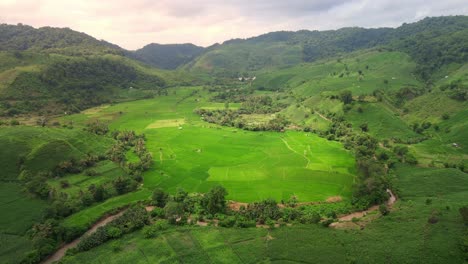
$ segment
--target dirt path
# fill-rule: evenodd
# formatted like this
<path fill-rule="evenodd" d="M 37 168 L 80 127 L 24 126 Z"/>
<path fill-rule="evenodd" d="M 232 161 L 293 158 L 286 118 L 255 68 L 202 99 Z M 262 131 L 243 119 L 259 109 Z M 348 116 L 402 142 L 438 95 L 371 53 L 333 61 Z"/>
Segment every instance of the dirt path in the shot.
<path fill-rule="evenodd" d="M 80 237 L 67 244 L 66 244 L 61 247 L 52 255 L 42 262 L 44 264 L 49 264 L 58 261 L 63 258 L 63 257 L 66 253 L 67 250 L 76 247 L 81 240 L 82 239 L 86 236 L 87 236 L 95 232 L 98 228 L 103 226 L 107 224 L 124 213 L 125 209 L 117 214 L 111 215 L 102 219 L 96 223 L 86 232 Z"/>
<path fill-rule="evenodd" d="M 326 117 L 317 111 L 314 111 L 314 113 L 318 115 L 325 120 L 326 120 L 330 122 L 332 122 L 332 120 Z"/>
<path fill-rule="evenodd" d="M 338 218 L 339 222 L 332 223 L 329 227 L 338 227 L 345 226 L 346 224 L 342 222 L 348 222 L 352 221 L 353 218 L 361 218 L 367 215 L 368 213 L 379 210 L 379 205 L 375 205 L 364 211 L 355 212 L 347 215 L 342 216 Z M 387 191 L 387 192 L 390 196 L 387 202 L 387 206 L 391 208 L 394 203 L 395 203 L 397 199 L 396 197 L 390 189 L 385 190 Z"/>

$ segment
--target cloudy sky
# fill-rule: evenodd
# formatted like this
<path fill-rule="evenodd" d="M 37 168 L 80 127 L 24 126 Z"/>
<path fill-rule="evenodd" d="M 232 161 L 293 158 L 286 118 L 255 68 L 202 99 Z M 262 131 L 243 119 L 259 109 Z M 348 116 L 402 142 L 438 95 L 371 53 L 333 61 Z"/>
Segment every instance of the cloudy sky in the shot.
<path fill-rule="evenodd" d="M 271 31 L 308 29 L 313 30 L 335 29 L 347 26 L 374 27 L 394 27 L 406 22 L 413 22 L 428 16 L 453 15 L 468 15 L 468 4 L 466 0 L 330 0 L 226 0 L 222 1 L 208 0 L 72 0 L 0 0 L 0 23 L 16 24 L 21 23 L 39 27 L 43 26 L 66 27 L 89 34 L 99 39 L 104 39 L 128 49 L 137 49 L 149 43 L 192 43 L 204 46 L 234 38 L 242 38 L 254 36 Z"/>

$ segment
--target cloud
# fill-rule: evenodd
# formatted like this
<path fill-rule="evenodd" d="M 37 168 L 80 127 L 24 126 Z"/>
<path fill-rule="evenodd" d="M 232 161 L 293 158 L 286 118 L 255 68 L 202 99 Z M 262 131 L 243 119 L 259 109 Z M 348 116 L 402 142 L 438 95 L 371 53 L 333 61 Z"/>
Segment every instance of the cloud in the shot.
<path fill-rule="evenodd" d="M 44 26 L 68 27 L 117 44 L 128 49 L 137 49 L 151 42 L 162 43 L 193 43 L 206 46 L 233 38 L 245 38 L 272 31 L 285 30 L 315 29 L 319 30 L 332 29 L 348 26 L 375 27 L 389 26 L 394 27 L 406 22 L 413 22 L 428 16 L 451 15 L 468 15 L 468 7 L 465 0 L 378 0 L 328 0 L 249 0 L 227 0 L 223 1 L 207 0 L 195 0 L 191 1 L 181 0 L 127 0 L 99 1 L 85 0 L 75 1 L 53 0 L 0 0 L 0 23 L 22 23 L 37 27 Z"/>

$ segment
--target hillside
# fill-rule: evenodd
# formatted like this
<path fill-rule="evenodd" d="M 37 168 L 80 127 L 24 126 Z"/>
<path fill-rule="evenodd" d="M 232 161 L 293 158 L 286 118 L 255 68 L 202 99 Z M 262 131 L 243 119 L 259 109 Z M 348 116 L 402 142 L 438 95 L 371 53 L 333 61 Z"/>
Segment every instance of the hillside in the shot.
<path fill-rule="evenodd" d="M 41 115 L 51 115 L 77 112 L 96 105 L 115 101 L 139 99 L 164 94 L 165 87 L 196 82 L 196 78 L 188 74 L 174 71 L 171 72 L 150 67 L 138 61 L 124 56 L 127 52 L 117 46 L 103 41 L 99 41 L 85 34 L 68 29 L 46 27 L 37 29 L 28 26 L 20 25 L 15 26 L 1 24 L 0 29 L 0 58 L 2 62 L 0 66 L 0 115 L 10 117 L 34 113 Z"/>
<path fill-rule="evenodd" d="M 42 27 L 37 29 L 30 26 L 20 24 L 16 25 L 0 24 L 0 51 L 43 51 L 51 53 L 58 53 L 70 55 L 86 55 L 98 53 L 107 53 L 122 54 L 123 49 L 115 45 L 102 40 L 98 40 L 84 33 L 77 32 L 67 28 Z"/>
<path fill-rule="evenodd" d="M 323 31 L 274 32 L 247 39 L 239 39 L 227 41 L 214 47 L 192 62 L 188 64 L 187 68 L 193 71 L 205 71 L 222 76 L 250 75 L 257 70 L 276 69 L 293 65 L 303 62 L 312 62 L 323 58 L 336 57 L 346 53 L 358 50 L 379 47 L 408 53 L 416 62 L 422 64 L 417 73 L 424 78 L 429 78 L 434 71 L 452 63 L 462 63 L 467 61 L 466 52 L 463 43 L 466 43 L 466 29 L 468 25 L 468 18 L 464 16 L 455 16 L 451 17 L 443 17 L 427 18 L 415 23 L 405 24 L 397 28 L 366 29 L 362 28 L 345 28 L 337 30 Z"/>

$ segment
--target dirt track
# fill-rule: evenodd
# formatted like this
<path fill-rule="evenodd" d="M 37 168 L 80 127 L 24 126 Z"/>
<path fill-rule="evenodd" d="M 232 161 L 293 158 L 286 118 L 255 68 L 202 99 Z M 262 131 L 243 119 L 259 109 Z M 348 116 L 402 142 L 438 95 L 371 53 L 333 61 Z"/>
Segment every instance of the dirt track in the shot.
<path fill-rule="evenodd" d="M 330 226 L 331 227 L 337 228 L 346 226 L 346 222 L 350 222 L 354 218 L 361 218 L 367 215 L 368 213 L 373 212 L 379 210 L 379 205 L 375 205 L 364 211 L 356 212 L 346 215 L 344 215 L 338 218 L 339 222 L 332 223 Z M 387 202 L 387 206 L 391 208 L 396 201 L 397 199 L 396 197 L 390 189 L 385 190 L 387 191 L 387 192 L 390 196 Z"/>
<path fill-rule="evenodd" d="M 60 260 L 65 255 L 67 250 L 76 247 L 81 240 L 82 239 L 86 236 L 87 236 L 95 232 L 98 228 L 103 226 L 107 224 L 124 213 L 125 210 L 122 211 L 116 214 L 108 216 L 102 219 L 97 222 L 86 232 L 80 237 L 67 244 L 66 244 L 61 247 L 52 255 L 42 262 L 44 264 L 49 264 Z"/>

